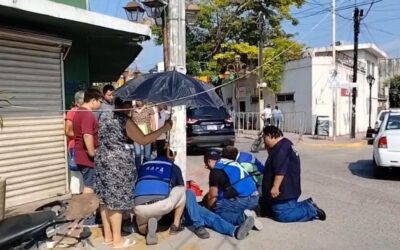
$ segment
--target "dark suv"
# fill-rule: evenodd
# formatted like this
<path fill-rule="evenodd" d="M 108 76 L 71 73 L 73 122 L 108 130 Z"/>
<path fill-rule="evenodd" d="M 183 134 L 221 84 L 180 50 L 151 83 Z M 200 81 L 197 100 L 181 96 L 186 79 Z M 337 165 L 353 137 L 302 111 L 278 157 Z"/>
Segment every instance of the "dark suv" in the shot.
<path fill-rule="evenodd" d="M 187 108 L 187 148 L 196 148 L 217 147 L 230 145 L 234 145 L 235 139 L 235 135 L 233 121 L 225 108 L 203 107 L 198 108 Z"/>

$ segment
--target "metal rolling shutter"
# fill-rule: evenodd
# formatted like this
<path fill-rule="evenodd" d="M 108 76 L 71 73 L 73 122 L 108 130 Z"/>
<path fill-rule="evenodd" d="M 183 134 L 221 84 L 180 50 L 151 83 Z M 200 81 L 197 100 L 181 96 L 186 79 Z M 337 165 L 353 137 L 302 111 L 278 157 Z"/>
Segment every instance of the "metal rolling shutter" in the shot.
<path fill-rule="evenodd" d="M 0 109 L 4 122 L 4 127 L 0 134 L 0 176 L 7 178 L 6 207 L 10 207 L 38 200 L 65 194 L 67 189 L 66 162 L 64 128 L 64 112 L 62 112 L 64 100 L 62 64 L 62 48 L 69 45 L 69 41 L 8 30 L 0 29 L 0 90 L 10 96 L 12 105 L 21 107 L 8 107 Z"/>

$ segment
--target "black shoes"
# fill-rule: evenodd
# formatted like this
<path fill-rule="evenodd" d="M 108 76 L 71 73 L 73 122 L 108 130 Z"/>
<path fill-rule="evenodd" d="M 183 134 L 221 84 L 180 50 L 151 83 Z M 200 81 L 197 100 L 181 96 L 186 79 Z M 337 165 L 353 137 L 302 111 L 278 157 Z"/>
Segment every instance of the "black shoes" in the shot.
<path fill-rule="evenodd" d="M 184 230 L 185 227 L 181 224 L 179 226 L 175 226 L 173 223 L 170 228 L 169 233 L 171 235 L 175 235 Z"/>
<path fill-rule="evenodd" d="M 194 229 L 194 233 L 201 239 L 208 239 L 210 236 L 209 232 L 203 227 L 199 227 L 199 228 Z"/>
<path fill-rule="evenodd" d="M 325 211 L 320 208 L 319 207 L 315 205 L 317 212 L 317 216 L 319 220 L 324 221 L 326 220 L 326 215 Z"/>

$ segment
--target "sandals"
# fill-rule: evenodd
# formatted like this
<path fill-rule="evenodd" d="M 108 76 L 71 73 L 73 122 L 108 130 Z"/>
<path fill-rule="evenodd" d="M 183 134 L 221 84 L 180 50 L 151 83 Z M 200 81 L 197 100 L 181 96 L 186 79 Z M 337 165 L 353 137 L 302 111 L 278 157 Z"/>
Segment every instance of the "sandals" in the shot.
<path fill-rule="evenodd" d="M 124 243 L 123 245 L 119 247 L 115 247 L 115 246 L 112 248 L 116 249 L 120 249 L 132 246 L 136 244 L 136 241 L 132 239 L 126 238 L 125 237 Z"/>

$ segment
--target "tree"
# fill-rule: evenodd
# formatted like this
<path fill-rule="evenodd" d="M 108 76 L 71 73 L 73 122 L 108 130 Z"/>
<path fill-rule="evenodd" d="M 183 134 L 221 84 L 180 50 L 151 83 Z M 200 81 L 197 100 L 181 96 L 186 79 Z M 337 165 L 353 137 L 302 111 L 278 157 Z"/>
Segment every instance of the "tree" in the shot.
<path fill-rule="evenodd" d="M 284 64 L 288 58 L 296 59 L 300 54 L 302 46 L 291 40 L 291 35 L 284 32 L 281 25 L 282 20 L 290 20 L 294 26 L 299 22 L 291 16 L 290 11 L 291 7 L 300 7 L 306 0 L 201 0 L 200 5 L 200 11 L 198 15 L 196 24 L 192 27 L 187 27 L 186 37 L 187 55 L 187 73 L 195 75 L 213 74 L 217 75 L 228 63 L 233 61 L 235 53 L 241 55 L 241 60 L 250 66 L 257 66 L 258 48 L 258 43 L 261 37 L 258 25 L 259 21 L 259 13 L 263 13 L 267 17 L 268 30 L 264 34 L 264 41 L 270 41 L 272 46 L 265 50 L 265 60 L 270 59 L 282 52 L 286 48 L 291 48 L 289 52 L 274 58 L 274 63 L 267 64 L 263 69 L 265 73 L 265 80 L 273 90 L 279 90 L 279 83 Z M 158 38 L 162 37 L 160 28 L 154 28 L 153 31 Z M 160 43 L 160 39 L 155 40 Z"/>
<path fill-rule="evenodd" d="M 390 79 L 386 82 L 386 85 L 389 85 L 389 100 L 390 108 L 399 108 L 400 106 L 400 75 L 397 75 Z"/>

